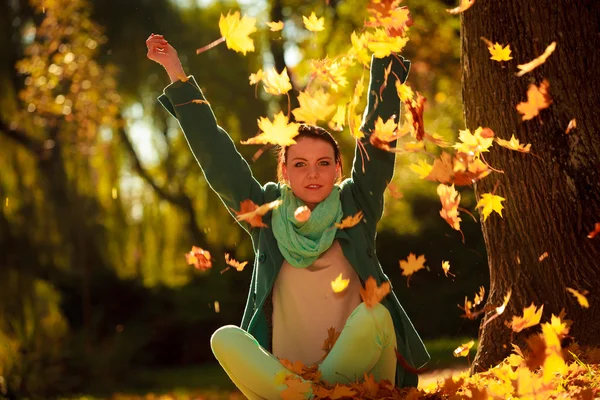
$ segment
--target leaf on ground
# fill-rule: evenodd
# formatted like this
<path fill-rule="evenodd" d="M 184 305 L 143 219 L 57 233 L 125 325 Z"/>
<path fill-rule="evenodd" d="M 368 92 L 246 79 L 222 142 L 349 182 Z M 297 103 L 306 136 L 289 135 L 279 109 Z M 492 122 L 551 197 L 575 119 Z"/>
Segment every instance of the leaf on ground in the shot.
<path fill-rule="evenodd" d="M 309 393 L 311 393 L 311 382 L 300 379 L 300 378 L 289 377 L 285 379 L 285 383 L 288 387 L 280 393 L 282 400 L 302 400 L 306 399 Z"/>
<path fill-rule="evenodd" d="M 380 303 L 382 299 L 390 293 L 391 287 L 389 282 L 382 282 L 381 286 L 377 286 L 376 280 L 371 275 L 365 283 L 365 287 L 360 289 L 360 293 L 361 297 L 367 308 L 373 308 L 376 304 Z"/>

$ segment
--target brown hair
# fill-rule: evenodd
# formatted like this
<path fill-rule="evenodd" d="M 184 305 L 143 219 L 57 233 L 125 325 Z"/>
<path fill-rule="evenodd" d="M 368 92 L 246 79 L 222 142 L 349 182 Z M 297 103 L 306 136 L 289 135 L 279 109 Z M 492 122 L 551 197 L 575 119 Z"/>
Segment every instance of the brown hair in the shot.
<path fill-rule="evenodd" d="M 340 166 L 340 175 L 336 183 L 340 183 L 343 172 L 342 160 L 340 148 L 338 143 L 329 131 L 320 127 L 312 125 L 301 124 L 298 130 L 299 134 L 293 138 L 297 141 L 302 138 L 312 138 L 322 140 L 328 143 L 333 147 L 335 163 Z M 290 146 L 283 146 L 279 148 L 277 160 L 277 176 L 280 183 L 284 183 L 283 166 L 286 163 L 288 150 Z"/>

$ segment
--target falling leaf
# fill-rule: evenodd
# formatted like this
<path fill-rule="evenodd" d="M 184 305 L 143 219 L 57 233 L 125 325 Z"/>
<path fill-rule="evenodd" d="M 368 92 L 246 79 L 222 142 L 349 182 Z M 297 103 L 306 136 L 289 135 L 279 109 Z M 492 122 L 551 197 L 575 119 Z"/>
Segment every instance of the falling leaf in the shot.
<path fill-rule="evenodd" d="M 553 53 L 556 47 L 556 42 L 552 42 L 545 50 L 543 54 L 535 59 L 525 64 L 517 65 L 520 70 L 516 75 L 520 77 L 536 68 L 544 63 L 549 56 Z"/>
<path fill-rule="evenodd" d="M 338 277 L 333 281 L 331 281 L 331 285 L 333 290 L 335 293 L 339 293 L 345 290 L 347 287 L 349 283 L 350 279 L 344 279 L 342 278 L 342 274 L 340 273 Z"/>
<path fill-rule="evenodd" d="M 549 83 L 547 79 L 545 79 L 541 82 L 539 87 L 533 84 L 530 85 L 527 92 L 527 101 L 519 103 L 516 107 L 517 111 L 523 115 L 521 120 L 529 120 L 538 115 L 541 110 L 549 107 L 553 102 L 548 90 L 549 88 Z"/>
<path fill-rule="evenodd" d="M 228 48 L 242 53 L 246 56 L 246 52 L 254 51 L 254 41 L 248 36 L 256 31 L 256 19 L 244 15 L 240 20 L 240 13 L 237 11 L 232 14 L 228 13 L 226 17 L 221 14 L 219 22 L 219 27 L 221 35 L 225 40 Z"/>
<path fill-rule="evenodd" d="M 544 253 L 540 255 L 538 259 L 540 262 L 547 258 L 549 256 L 548 252 L 544 252 Z"/>
<path fill-rule="evenodd" d="M 199 99 L 195 99 L 191 101 L 193 102 L 191 103 L 198 104 L 205 104 L 209 105 L 209 102 L 205 100 Z"/>
<path fill-rule="evenodd" d="M 252 202 L 250 199 L 244 200 L 240 203 L 240 212 L 233 210 L 236 214 L 236 219 L 239 221 L 245 221 L 253 227 L 268 227 L 262 220 L 262 216 L 266 214 L 269 211 L 279 206 L 283 202 L 280 200 L 276 200 L 272 202 L 263 204 L 264 205 L 259 206 Z"/>
<path fill-rule="evenodd" d="M 599 234 L 600 234 L 600 222 L 596 222 L 594 228 L 594 230 L 590 232 L 587 236 L 587 238 L 592 239 Z"/>
<path fill-rule="evenodd" d="M 361 297 L 367 308 L 372 308 L 382 300 L 386 296 L 390 293 L 391 288 L 389 282 L 382 282 L 381 286 L 377 286 L 376 280 L 371 275 L 365 283 L 365 287 L 360 289 L 360 293 Z"/>
<path fill-rule="evenodd" d="M 479 292 L 475 294 L 473 301 L 470 301 L 465 295 L 464 307 L 458 306 L 466 313 L 460 317 L 471 319 L 472 320 L 478 317 L 485 310 L 481 310 L 477 311 L 473 309 L 480 304 L 483 300 L 485 296 L 485 288 L 481 285 Z"/>
<path fill-rule="evenodd" d="M 501 202 L 507 200 L 500 196 L 495 195 L 491 193 L 482 194 L 481 199 L 477 202 L 476 208 L 482 208 L 482 213 L 485 221 L 490 214 L 494 211 L 498 213 L 502 218 L 502 211 L 504 207 Z"/>
<path fill-rule="evenodd" d="M 272 122 L 267 118 L 261 117 L 258 121 L 258 125 L 262 132 L 258 135 L 245 141 L 240 142 L 243 144 L 263 144 L 270 143 L 282 146 L 288 146 L 296 143 L 294 137 L 298 135 L 298 131 L 300 124 L 296 123 L 288 123 L 288 118 L 280 111 L 274 118 Z"/>
<path fill-rule="evenodd" d="M 404 103 L 407 113 L 405 118 L 413 125 L 415 136 L 418 141 L 421 141 L 425 135 L 423 114 L 424 110 L 424 105 L 426 98 L 422 96 L 420 92 L 417 92 L 416 99 L 409 101 Z"/>
<path fill-rule="evenodd" d="M 404 36 L 407 29 L 413 24 L 408 7 L 400 7 L 401 0 L 371 0 L 369 5 L 367 6 L 367 10 L 369 13 L 369 17 L 363 26 L 368 27 L 376 28 L 380 27 L 384 29 L 387 34 L 392 37 L 400 36 Z"/>
<path fill-rule="evenodd" d="M 234 268 L 239 272 L 243 270 L 244 268 L 248 263 L 247 261 L 242 262 L 238 262 L 238 261 L 230 257 L 230 254 L 226 253 L 225 254 L 225 258 L 226 264 Z"/>
<path fill-rule="evenodd" d="M 456 14 L 461 13 L 465 11 L 471 7 L 474 4 L 475 0 L 460 0 L 460 5 L 455 8 L 451 9 L 447 9 L 445 10 L 451 14 Z"/>
<path fill-rule="evenodd" d="M 274 21 L 272 22 L 267 22 L 266 25 L 268 25 L 271 31 L 275 32 L 280 31 L 284 28 L 284 23 L 281 21 L 274 22 Z"/>
<path fill-rule="evenodd" d="M 419 175 L 420 179 L 424 179 L 430 175 L 433 169 L 433 166 L 429 164 L 425 161 L 421 159 L 419 159 L 416 164 L 410 164 L 409 167 L 410 169 Z"/>
<path fill-rule="evenodd" d="M 459 214 L 458 208 L 461 198 L 460 194 L 455 189 L 453 184 L 450 186 L 443 184 L 437 186 L 437 193 L 440 198 L 442 205 L 442 210 L 440 211 L 440 215 L 454 230 L 460 231 L 460 224 L 461 218 L 458 216 Z"/>
<path fill-rule="evenodd" d="M 289 77 L 287 73 L 287 67 L 283 69 L 281 74 L 278 73 L 274 66 L 263 74 L 262 79 L 264 86 L 266 92 L 270 94 L 277 95 L 286 94 L 292 87 Z"/>
<path fill-rule="evenodd" d="M 455 276 L 454 274 L 450 272 L 450 265 L 449 261 L 442 261 L 442 270 L 443 270 L 446 277 L 448 277 L 448 274 Z"/>
<path fill-rule="evenodd" d="M 306 206 L 302 206 L 297 208 L 294 212 L 294 218 L 299 222 L 305 222 L 309 220 L 311 215 L 311 210 Z"/>
<path fill-rule="evenodd" d="M 503 140 L 505 139 L 496 138 L 496 142 L 501 146 L 509 149 L 521 152 L 528 153 L 530 150 L 531 144 L 524 145 L 520 143 L 518 139 L 513 136 L 515 135 L 511 135 L 511 139 L 509 141 Z"/>
<path fill-rule="evenodd" d="M 488 49 L 491 55 L 492 55 L 491 60 L 500 61 L 498 62 L 504 61 L 508 61 L 512 59 L 511 55 L 510 57 L 511 52 L 510 45 L 508 45 L 504 47 L 498 43 L 496 43 L 493 45 L 488 47 Z"/>
<path fill-rule="evenodd" d="M 585 308 L 589 308 L 589 303 L 586 297 L 584 296 L 588 294 L 588 291 L 580 292 L 574 289 L 567 287 L 566 290 L 572 294 L 576 299 L 581 306 L 581 307 Z"/>
<path fill-rule="evenodd" d="M 565 134 L 569 134 L 571 131 L 572 130 L 576 128 L 576 119 L 572 119 L 569 123 L 565 132 Z"/>
<path fill-rule="evenodd" d="M 373 52 L 374 57 L 379 58 L 383 58 L 395 53 L 400 53 L 408 41 L 408 37 L 396 36 L 389 36 L 384 29 L 376 29 L 374 33 L 369 37 L 367 46 L 370 51 Z"/>
<path fill-rule="evenodd" d="M 301 91 L 297 98 L 300 106 L 292 111 L 297 121 L 300 121 L 310 125 L 316 125 L 318 120 L 326 120 L 336 108 L 335 104 L 330 104 L 330 95 L 322 89 L 317 89 L 312 94 L 306 91 Z"/>
<path fill-rule="evenodd" d="M 210 252 L 207 251 L 195 246 L 193 246 L 190 252 L 185 254 L 186 260 L 188 264 L 193 266 L 201 271 L 206 271 L 212 267 L 212 260 Z"/>
<path fill-rule="evenodd" d="M 504 312 L 509 301 L 511 297 L 512 292 L 510 289 L 505 296 L 504 299 L 503 304 L 495 309 L 497 314 L 499 315 L 503 313 Z"/>
<path fill-rule="evenodd" d="M 464 344 L 462 344 L 453 351 L 454 358 L 455 357 L 464 357 L 468 356 L 470 350 L 474 345 L 474 340 L 472 340 Z"/>
<path fill-rule="evenodd" d="M 510 326 L 513 331 L 517 333 L 522 331 L 524 329 L 537 325 L 540 321 L 542 314 L 543 308 L 543 304 L 538 310 L 533 303 L 531 305 L 523 310 L 523 317 L 513 316 Z"/>
<path fill-rule="evenodd" d="M 314 32 L 318 32 L 324 30 L 324 19 L 323 17 L 319 18 L 318 19 L 316 15 L 313 11 L 309 18 L 303 16 L 303 21 L 305 26 L 307 30 Z"/>
<path fill-rule="evenodd" d="M 393 198 L 397 200 L 403 197 L 403 195 L 396 184 L 392 182 L 390 182 L 387 187 L 387 188 L 389 192 L 392 197 Z"/>
<path fill-rule="evenodd" d="M 370 32 L 365 32 L 359 35 L 358 35 L 353 31 L 351 36 L 351 40 L 352 46 L 348 53 L 350 57 L 356 58 L 356 59 L 367 68 L 370 64 L 371 58 L 367 47 L 369 40 L 370 36 Z"/>
<path fill-rule="evenodd" d="M 348 216 L 345 218 L 339 223 L 335 223 L 334 225 L 339 229 L 344 229 L 353 227 L 359 223 L 363 219 L 364 215 L 362 211 L 359 211 L 358 213 L 352 216 Z"/>
<path fill-rule="evenodd" d="M 493 145 L 493 137 L 488 137 L 483 133 L 487 133 L 487 128 L 478 127 L 472 134 L 469 129 L 459 130 L 459 140 L 461 141 L 452 146 L 457 149 L 457 151 L 469 154 L 477 157 L 480 153 L 489 151 L 489 147 Z"/>
<path fill-rule="evenodd" d="M 216 313 L 219 313 L 220 311 L 220 303 L 218 301 L 214 301 L 214 309 Z"/>
<path fill-rule="evenodd" d="M 407 277 L 407 287 L 409 286 L 409 282 L 411 275 L 420 270 L 425 268 L 425 264 L 426 260 L 424 255 L 417 256 L 411 252 L 406 260 L 400 260 L 399 263 L 400 267 L 402 270 L 402 275 Z"/>
<path fill-rule="evenodd" d="M 400 83 L 400 81 L 396 79 L 395 85 L 398 95 L 401 101 L 404 103 L 408 102 L 412 100 L 414 96 L 414 94 L 410 86 L 405 83 Z"/>
<path fill-rule="evenodd" d="M 345 87 L 348 83 L 346 76 L 348 66 L 351 64 L 348 58 L 343 57 L 338 59 L 331 59 L 327 58 L 319 60 L 311 60 L 310 63 L 311 79 L 320 79 L 326 84 L 330 85 L 331 89 L 337 92 L 340 87 Z"/>
<path fill-rule="evenodd" d="M 333 131 L 342 131 L 345 124 L 346 109 L 346 105 L 344 103 L 343 105 L 339 105 L 337 106 L 337 110 L 333 117 L 329 122 L 328 124 L 329 128 Z"/>
<path fill-rule="evenodd" d="M 249 84 L 251 85 L 256 84 L 262 80 L 264 76 L 262 69 L 259 69 L 256 73 L 252 73 L 249 77 Z"/>

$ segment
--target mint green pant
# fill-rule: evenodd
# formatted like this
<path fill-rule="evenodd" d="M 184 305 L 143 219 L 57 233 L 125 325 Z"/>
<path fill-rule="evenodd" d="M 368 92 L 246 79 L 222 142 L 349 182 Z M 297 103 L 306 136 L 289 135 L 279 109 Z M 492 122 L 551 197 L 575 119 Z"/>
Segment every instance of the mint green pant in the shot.
<path fill-rule="evenodd" d="M 350 315 L 337 341 L 330 352 L 320 365 L 322 380 L 332 383 L 347 383 L 364 378 L 364 373 L 372 374 L 377 381 L 386 379 L 393 383 L 395 382 L 397 360 L 395 355 L 396 337 L 390 312 L 382 305 L 378 304 L 372 309 L 368 309 L 362 302 Z M 276 357 L 261 347 L 254 337 L 245 331 L 234 325 L 226 325 L 215 331 L 211 338 L 211 348 L 218 361 L 239 390 L 249 399 L 279 399 L 281 391 L 287 389 L 287 385 L 275 377 L 284 374 L 295 375 L 284 367 Z M 311 398 L 312 392 L 306 392 L 306 398 Z"/>

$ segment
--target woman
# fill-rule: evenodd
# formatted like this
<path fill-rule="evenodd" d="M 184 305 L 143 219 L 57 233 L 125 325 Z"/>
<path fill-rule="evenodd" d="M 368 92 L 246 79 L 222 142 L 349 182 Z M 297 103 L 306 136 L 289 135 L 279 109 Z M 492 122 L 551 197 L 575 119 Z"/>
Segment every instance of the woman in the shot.
<path fill-rule="evenodd" d="M 360 301 L 359 290 L 369 277 L 373 277 L 378 285 L 389 280 L 382 270 L 375 252 L 376 225 L 383 212 L 384 191 L 393 174 L 395 155 L 369 145 L 369 136 L 376 119 L 380 116 L 384 121 L 400 112 L 400 103 L 395 87 L 396 76 L 404 83 L 411 63 L 399 56 L 372 60 L 368 104 L 361 129 L 365 134 L 363 141 L 368 157 L 362 157 L 356 150 L 351 178 L 341 181 L 342 166 L 339 148 L 334 138 L 325 130 L 314 126 L 302 125 L 293 145 L 281 149 L 279 159 L 280 182 L 261 185 L 255 180 L 247 163 L 237 151 L 230 137 L 217 123 L 210 107 L 204 97 L 193 77 L 187 78 L 174 48 L 161 35 L 152 35 L 147 39 L 148 58 L 161 64 L 166 70 L 172 82 L 158 99 L 177 120 L 210 185 L 229 210 L 239 210 L 241 202 L 248 199 L 259 205 L 281 199 L 281 206 L 264 216 L 265 228 L 257 228 L 241 223 L 251 236 L 256 254 L 249 293 L 241 326 L 225 326 L 216 331 L 211 339 L 211 346 L 216 357 L 234 383 L 249 398 L 277 398 L 287 386 L 276 378 L 287 372 L 278 358 L 310 364 L 318 362 L 322 379 L 331 383 L 347 383 L 364 377 L 364 373 L 373 374 L 376 380 L 387 379 L 401 387 L 417 385 L 417 376 L 401 365 L 414 369 L 422 367 L 430 358 L 421 340 L 393 291 L 371 310 Z M 342 333 L 324 360 L 321 348 L 331 326 Z M 348 229 L 336 229 L 335 225 L 344 217 L 354 215 L 360 211 L 365 215 L 360 224 Z M 340 273 L 351 281 L 341 294 L 334 294 L 329 283 Z M 384 69 L 392 62 L 392 72 L 378 102 L 376 98 L 384 81 Z M 395 348 L 406 363 L 398 364 Z"/>

